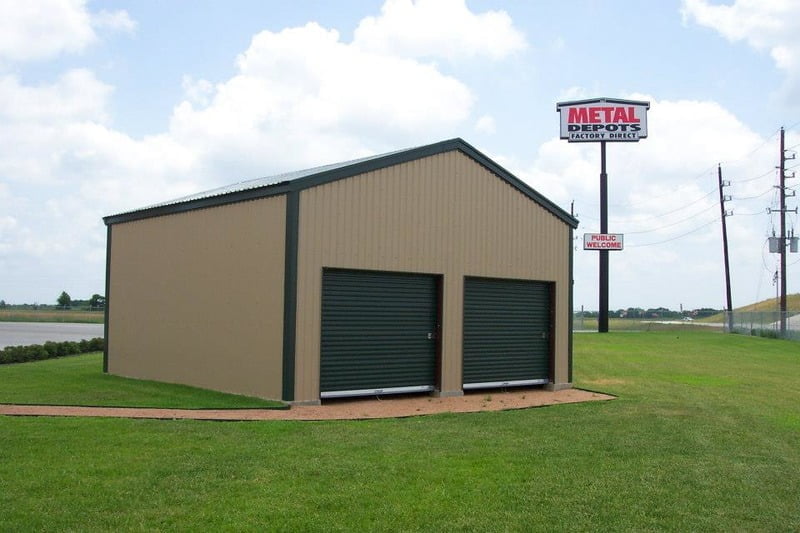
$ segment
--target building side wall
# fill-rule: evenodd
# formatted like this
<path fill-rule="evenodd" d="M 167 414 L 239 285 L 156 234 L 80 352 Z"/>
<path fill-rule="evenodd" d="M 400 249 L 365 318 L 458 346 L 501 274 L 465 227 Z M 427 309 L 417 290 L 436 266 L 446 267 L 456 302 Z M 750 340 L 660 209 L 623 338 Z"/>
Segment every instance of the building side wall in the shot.
<path fill-rule="evenodd" d="M 111 230 L 108 355 L 109 372 L 118 375 L 192 385 L 229 392 L 279 399 L 282 388 L 283 299 L 285 220 L 285 195 L 113 225 Z"/>
<path fill-rule="evenodd" d="M 555 384 L 568 383 L 570 249 L 569 226 L 465 155 L 452 151 L 304 190 L 300 197 L 297 302 L 295 401 L 313 401 L 319 397 L 320 320 L 322 268 L 328 267 L 443 274 L 442 392 L 456 392 L 462 389 L 462 329 L 464 276 L 477 276 L 541 280 L 555 282 Z"/>

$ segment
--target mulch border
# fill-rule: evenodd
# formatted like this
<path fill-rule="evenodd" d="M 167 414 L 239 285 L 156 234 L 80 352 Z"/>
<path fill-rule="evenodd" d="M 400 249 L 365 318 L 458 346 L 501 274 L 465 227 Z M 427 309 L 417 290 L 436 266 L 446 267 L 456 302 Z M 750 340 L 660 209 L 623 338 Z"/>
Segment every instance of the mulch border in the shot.
<path fill-rule="evenodd" d="M 543 389 L 522 389 L 474 392 L 456 397 L 435 397 L 418 395 L 405 397 L 348 399 L 312 406 L 292 406 L 288 409 L 177 409 L 122 407 L 92 407 L 80 406 L 0 404 L 0 415 L 13 416 L 78 417 L 107 417 L 137 419 L 232 421 L 292 420 L 298 421 L 346 420 L 413 417 L 447 413 L 462 413 L 524 409 L 564 404 L 611 400 L 614 396 L 594 391 L 572 388 L 559 391 L 547 391 Z"/>

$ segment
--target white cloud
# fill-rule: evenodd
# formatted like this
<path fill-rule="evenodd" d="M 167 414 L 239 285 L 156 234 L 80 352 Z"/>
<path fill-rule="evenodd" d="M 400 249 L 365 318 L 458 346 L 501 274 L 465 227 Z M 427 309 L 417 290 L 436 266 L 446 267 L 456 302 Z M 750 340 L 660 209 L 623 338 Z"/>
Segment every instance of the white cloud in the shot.
<path fill-rule="evenodd" d="M 482 115 L 478 120 L 475 125 L 475 130 L 478 132 L 488 134 L 494 134 L 496 131 L 496 126 L 495 121 L 493 117 L 489 115 Z"/>
<path fill-rule="evenodd" d="M 691 20 L 702 26 L 711 27 L 732 42 L 744 41 L 755 49 L 768 51 L 778 68 L 786 72 L 787 78 L 785 89 L 788 97 L 796 97 L 800 92 L 800 2 L 785 0 L 737 0 L 731 5 L 719 5 L 711 4 L 705 0 L 683 0 L 682 13 L 685 23 Z"/>
<path fill-rule="evenodd" d="M 364 50 L 401 55 L 408 57 L 443 57 L 448 59 L 469 58 L 483 56 L 495 59 L 500 59 L 527 47 L 524 35 L 514 27 L 510 16 L 505 11 L 489 11 L 477 14 L 470 11 L 463 0 L 387 0 L 382 7 L 380 16 L 364 18 L 355 31 L 353 44 Z"/>
<path fill-rule="evenodd" d="M 22 85 L 17 77 L 12 75 L 0 76 L 0 115 L 5 121 L 20 122 L 38 121 L 50 123 L 71 120 L 81 121 L 88 120 L 103 122 L 107 121 L 106 105 L 113 88 L 97 79 L 92 72 L 84 69 L 74 69 L 66 72 L 53 84 L 34 87 Z"/>
<path fill-rule="evenodd" d="M 84 70 L 73 70 L 65 73 L 54 84 L 35 87 L 22 85 L 15 76 L 0 76 L 0 160 L 0 180 L 7 182 L 32 183 L 55 183 L 64 179 L 64 172 L 54 172 L 54 168 L 76 157 L 66 142 L 70 129 L 85 123 L 104 123 L 107 119 L 106 107 L 112 88 L 96 79 L 91 72 Z"/>
<path fill-rule="evenodd" d="M 42 0 L 30 1 L 0 0 L 0 59 L 17 62 L 48 59 L 63 53 L 79 52 L 98 40 L 94 27 L 99 27 L 130 32 L 135 28 L 135 24 L 125 11 L 90 13 L 84 0 Z"/>
<path fill-rule="evenodd" d="M 213 84 L 207 80 L 195 80 L 190 76 L 184 75 L 182 79 L 182 87 L 184 91 L 184 96 L 190 103 L 199 107 L 207 107 L 211 102 L 215 89 Z"/>
<path fill-rule="evenodd" d="M 586 88 L 577 86 L 573 86 L 566 89 L 561 92 L 558 97 L 558 101 L 567 101 L 587 99 L 590 98 L 589 92 Z"/>
<path fill-rule="evenodd" d="M 456 136 L 467 125 L 477 125 L 486 132 L 494 127 L 491 117 L 472 117 L 475 96 L 463 82 L 442 72 L 437 65 L 392 49 L 369 49 L 341 39 L 337 31 L 313 24 L 257 34 L 236 61 L 236 72 L 230 79 L 218 81 L 183 77 L 184 100 L 175 104 L 166 132 L 138 140 L 112 127 L 109 112 L 114 89 L 86 69 L 66 71 L 54 81 L 33 86 L 17 75 L 0 75 L 0 212 L 3 216 L 0 232 L 0 294 L 8 301 L 29 301 L 65 290 L 76 295 L 102 291 L 105 232 L 100 217 L 231 182 Z M 97 40 L 93 28 L 132 31 L 136 26 L 124 12 L 91 14 L 83 2 L 53 4 L 65 23 L 49 34 L 48 19 L 26 4 L 27 11 L 15 14 L 14 35 L 0 43 L 0 59 L 19 61 L 51 58 L 64 53 L 81 51 Z M 492 58 L 511 52 L 508 43 L 491 52 L 492 43 L 485 43 L 472 51 Z M 35 284 L 36 297 L 20 296 L 17 287 Z M 510 23 L 506 15 L 487 14 L 484 22 Z M 432 50 L 430 56 L 442 57 L 448 50 Z"/>
<path fill-rule="evenodd" d="M 249 47 L 237 60 L 238 73 L 230 80 L 214 85 L 205 80 L 184 82 L 187 100 L 175 107 L 169 133 L 179 142 L 195 146 L 209 159 L 246 175 L 266 162 L 288 168 L 361 155 L 409 143 L 423 130 L 430 141 L 453 133 L 470 115 L 474 97 L 468 87 L 456 79 L 441 73 L 435 66 L 410 59 L 367 51 L 341 41 L 338 32 L 310 23 L 302 27 L 275 32 L 263 31 L 254 37 Z"/>
<path fill-rule="evenodd" d="M 113 11 L 102 10 L 97 13 L 91 15 L 91 25 L 95 28 L 122 32 L 130 34 L 134 33 L 137 27 L 137 23 L 133 20 L 125 10 Z"/>

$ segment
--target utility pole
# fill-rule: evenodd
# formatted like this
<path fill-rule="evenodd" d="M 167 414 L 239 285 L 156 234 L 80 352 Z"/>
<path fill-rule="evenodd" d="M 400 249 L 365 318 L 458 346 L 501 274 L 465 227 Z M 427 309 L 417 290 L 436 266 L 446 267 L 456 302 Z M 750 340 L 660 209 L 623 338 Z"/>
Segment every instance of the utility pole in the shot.
<path fill-rule="evenodd" d="M 770 238 L 770 252 L 780 254 L 780 267 L 776 275 L 780 320 L 780 336 L 785 338 L 787 327 L 787 244 L 791 244 L 791 251 L 795 252 L 797 248 L 797 241 L 793 234 L 791 238 L 787 237 L 786 224 L 786 213 L 790 211 L 795 213 L 799 212 L 797 208 L 790 210 L 786 207 L 786 197 L 796 196 L 794 192 L 787 194 L 786 179 L 794 177 L 794 172 L 787 176 L 786 169 L 786 161 L 795 159 L 794 152 L 790 157 L 786 157 L 785 140 L 785 132 L 782 126 L 780 132 L 780 151 L 779 180 L 779 206 L 777 210 L 768 208 L 767 213 L 780 211 L 780 237 L 774 236 Z"/>
<path fill-rule="evenodd" d="M 780 201 L 779 207 L 780 209 L 780 271 L 781 275 L 780 284 L 780 328 L 781 338 L 785 338 L 786 332 L 786 319 L 787 305 L 786 292 L 787 288 L 786 277 L 786 226 L 785 215 L 786 211 L 785 178 L 785 164 L 786 160 L 785 147 L 785 132 L 782 126 L 780 132 L 780 183 L 779 187 Z"/>
<path fill-rule="evenodd" d="M 723 242 L 726 293 L 728 333 L 733 333 L 733 313 L 729 262 L 728 241 L 727 236 L 726 217 L 733 214 L 732 212 L 728 213 L 725 208 L 725 201 L 732 198 L 723 194 L 723 187 L 731 185 L 729 181 L 723 181 L 722 176 L 721 165 L 718 165 L 718 177 L 721 217 Z"/>

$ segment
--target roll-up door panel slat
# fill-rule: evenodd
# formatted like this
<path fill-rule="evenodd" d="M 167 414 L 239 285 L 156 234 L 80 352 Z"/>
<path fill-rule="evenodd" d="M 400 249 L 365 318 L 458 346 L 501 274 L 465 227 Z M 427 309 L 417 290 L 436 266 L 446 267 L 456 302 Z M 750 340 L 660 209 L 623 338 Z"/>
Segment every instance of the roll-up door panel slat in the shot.
<path fill-rule="evenodd" d="M 437 285 L 435 276 L 326 269 L 323 274 L 322 323 L 320 389 L 322 393 L 331 392 L 388 389 L 395 387 L 433 386 L 435 382 L 436 360 L 436 340 L 429 338 L 429 334 L 436 332 L 437 318 Z"/>
<path fill-rule="evenodd" d="M 464 308 L 464 353 L 463 372 L 464 384 L 489 383 L 547 379 L 549 375 L 551 315 L 550 284 L 545 282 L 468 278 L 465 281 Z"/>

